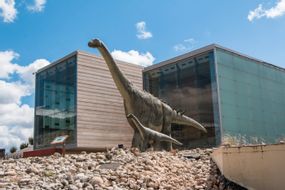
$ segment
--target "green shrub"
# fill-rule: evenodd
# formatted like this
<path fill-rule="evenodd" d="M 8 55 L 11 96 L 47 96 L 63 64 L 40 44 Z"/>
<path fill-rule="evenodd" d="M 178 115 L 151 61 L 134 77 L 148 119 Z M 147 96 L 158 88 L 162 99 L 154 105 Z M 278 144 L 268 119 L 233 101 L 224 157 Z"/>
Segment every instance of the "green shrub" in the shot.
<path fill-rule="evenodd" d="M 28 143 L 22 143 L 20 146 L 20 150 L 21 150 L 28 147 Z"/>
<path fill-rule="evenodd" d="M 10 148 L 10 153 L 13 153 L 17 151 L 17 148 L 14 146 Z"/>
<path fill-rule="evenodd" d="M 29 144 L 32 145 L 33 145 L 33 140 L 34 142 L 33 137 L 29 137 L 28 140 Z"/>

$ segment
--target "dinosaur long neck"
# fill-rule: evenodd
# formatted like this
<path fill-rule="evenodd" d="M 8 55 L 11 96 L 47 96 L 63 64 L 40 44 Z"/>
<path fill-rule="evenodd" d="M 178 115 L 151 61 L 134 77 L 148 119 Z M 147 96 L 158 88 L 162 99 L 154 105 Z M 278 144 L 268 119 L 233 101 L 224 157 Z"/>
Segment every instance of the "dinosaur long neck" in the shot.
<path fill-rule="evenodd" d="M 115 83 L 117 88 L 124 99 L 128 99 L 130 95 L 129 93 L 131 88 L 131 83 L 123 74 L 119 68 L 111 55 L 106 47 L 102 44 L 102 46 L 98 47 L 98 49 L 103 57 L 111 73 L 113 79 Z"/>

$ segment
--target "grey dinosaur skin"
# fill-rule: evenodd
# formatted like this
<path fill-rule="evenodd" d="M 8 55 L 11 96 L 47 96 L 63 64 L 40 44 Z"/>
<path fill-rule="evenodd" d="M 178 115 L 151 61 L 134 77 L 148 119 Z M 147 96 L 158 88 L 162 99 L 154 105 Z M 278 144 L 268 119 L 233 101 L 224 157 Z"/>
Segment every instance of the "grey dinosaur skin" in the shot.
<path fill-rule="evenodd" d="M 123 74 L 118 67 L 108 50 L 105 46 L 101 41 L 97 39 L 93 39 L 88 43 L 88 47 L 97 48 L 103 57 L 109 69 L 113 79 L 117 87 L 124 100 L 125 113 L 127 117 L 127 115 L 131 114 L 135 115 L 142 125 L 147 127 L 155 131 L 160 132 L 166 135 L 171 136 L 171 123 L 181 124 L 194 127 L 204 132 L 207 132 L 205 128 L 200 124 L 196 121 L 184 115 L 173 109 L 168 105 L 152 95 L 138 88 L 131 83 Z M 137 147 L 142 151 L 146 150 L 147 148 L 143 142 L 136 126 L 130 118 L 127 118 L 129 123 L 134 130 L 134 134 L 132 144 L 133 147 Z M 160 142 L 159 149 L 171 150 L 172 146 L 171 142 Z"/>
<path fill-rule="evenodd" d="M 154 150 L 160 150 L 160 147 L 159 142 L 165 141 L 168 142 L 176 144 L 182 146 L 183 144 L 176 140 L 164 134 L 153 130 L 142 125 L 138 119 L 133 114 L 130 114 L 126 116 L 128 117 L 126 118 L 130 118 L 137 128 L 137 130 L 138 130 L 143 142 L 142 143 L 144 144 L 143 147 L 147 147 L 151 146 Z"/>

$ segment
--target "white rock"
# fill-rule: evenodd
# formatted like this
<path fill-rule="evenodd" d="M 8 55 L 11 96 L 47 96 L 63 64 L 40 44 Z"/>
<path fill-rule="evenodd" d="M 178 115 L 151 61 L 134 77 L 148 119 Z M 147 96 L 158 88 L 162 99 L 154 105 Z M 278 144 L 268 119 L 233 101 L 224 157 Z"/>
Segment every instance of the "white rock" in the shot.
<path fill-rule="evenodd" d="M 100 176 L 96 176 L 94 177 L 90 180 L 90 183 L 93 185 L 101 185 L 105 182 L 103 180 Z"/>
<path fill-rule="evenodd" d="M 40 157 L 4 160 L 0 160 L 0 188 L 11 189 L 72 189 L 70 190 L 83 189 L 89 190 L 96 189 L 119 189 L 123 190 L 128 189 L 139 189 L 143 190 L 160 189 L 204 189 L 209 187 L 214 188 L 225 187 L 225 179 L 218 174 L 218 169 L 211 160 L 209 155 L 212 150 L 198 149 L 172 152 L 141 152 L 132 150 L 115 148 L 108 151 L 108 158 L 106 158 L 107 153 L 96 153 L 68 154 L 64 157 L 60 156 Z M 200 154 L 200 159 L 187 159 L 184 155 L 192 155 L 198 153 Z M 115 167 L 107 167 L 115 164 L 119 165 Z M 104 165 L 99 163 L 105 163 Z"/>
<path fill-rule="evenodd" d="M 78 173 L 80 174 L 76 174 L 75 179 L 77 179 L 81 181 L 81 182 L 85 182 L 89 179 L 88 178 L 84 173 Z"/>
<path fill-rule="evenodd" d="M 78 190 L 78 186 L 77 188 L 76 186 L 71 184 L 72 185 L 69 185 L 68 189 L 71 190 Z"/>
<path fill-rule="evenodd" d="M 8 176 L 14 176 L 18 174 L 14 171 L 16 170 L 10 170 L 4 173 L 6 174 L 3 175 Z"/>

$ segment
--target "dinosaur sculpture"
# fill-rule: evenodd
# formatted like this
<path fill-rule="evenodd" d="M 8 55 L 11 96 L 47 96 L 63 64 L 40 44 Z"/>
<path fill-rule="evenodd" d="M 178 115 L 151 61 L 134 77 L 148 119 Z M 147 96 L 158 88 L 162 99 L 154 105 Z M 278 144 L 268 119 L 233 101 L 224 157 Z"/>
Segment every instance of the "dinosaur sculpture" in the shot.
<path fill-rule="evenodd" d="M 171 123 L 174 123 L 194 127 L 204 132 L 207 132 L 205 128 L 200 124 L 196 121 L 188 117 L 173 109 L 167 104 L 163 102 L 149 93 L 142 90 L 133 85 L 123 74 L 112 57 L 108 50 L 105 46 L 101 41 L 97 39 L 93 39 L 87 45 L 92 48 L 97 48 L 103 57 L 109 69 L 116 86 L 120 93 L 124 101 L 125 115 L 133 114 L 137 118 L 129 117 L 127 119 L 134 131 L 134 134 L 132 142 L 132 146 L 138 148 L 142 151 L 144 151 L 148 148 L 147 145 L 149 143 L 144 142 L 141 135 L 135 122 L 136 118 L 143 126 L 147 127 L 152 130 L 157 132 L 162 133 L 170 137 L 171 135 Z M 159 140 L 161 141 L 156 141 L 155 147 L 158 149 L 171 150 L 173 141 L 163 141 Z"/>

